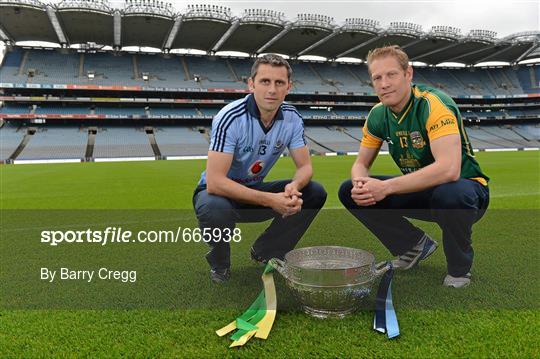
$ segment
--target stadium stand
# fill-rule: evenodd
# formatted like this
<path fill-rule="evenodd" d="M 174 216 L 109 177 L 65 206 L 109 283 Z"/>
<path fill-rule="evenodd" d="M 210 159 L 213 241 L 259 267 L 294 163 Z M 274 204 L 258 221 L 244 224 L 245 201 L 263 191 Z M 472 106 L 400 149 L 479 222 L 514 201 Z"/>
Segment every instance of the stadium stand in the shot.
<path fill-rule="evenodd" d="M 196 129 L 190 127 L 176 126 L 171 126 L 167 127 L 160 127 L 155 129 L 155 134 L 157 143 L 163 156 L 180 156 L 205 154 L 208 150 L 209 143 L 206 137 Z"/>
<path fill-rule="evenodd" d="M 322 126 L 311 126 L 306 129 L 306 134 L 313 140 L 324 145 L 324 146 L 332 149 L 336 152 L 351 152 L 358 151 L 359 145 L 359 141 L 336 128 L 330 128 Z"/>
<path fill-rule="evenodd" d="M 1 5 L 2 9 L 12 9 L 15 17 L 2 19 L 2 32 L 7 51 L 0 65 L 0 118 L 1 160 L 13 155 L 18 159 L 83 158 L 89 160 L 111 157 L 153 157 L 199 155 L 207 152 L 211 120 L 224 105 L 246 95 L 248 79 L 254 56 L 265 51 L 287 54 L 293 70 L 293 88 L 286 101 L 296 106 L 305 119 L 307 140 L 313 153 L 356 152 L 362 136 L 361 127 L 371 107 L 377 102 L 365 63 L 342 62 L 342 56 L 364 59 L 371 48 L 391 43 L 400 43 L 411 55 L 411 60 L 424 62 L 427 66 L 414 66 L 414 82 L 440 88 L 455 98 L 469 131 L 472 144 L 479 149 L 539 147 L 540 93 L 540 63 L 524 64 L 519 62 L 539 57 L 538 41 L 540 33 L 533 31 L 498 39 L 488 31 L 476 31 L 452 40 L 455 29 L 440 27 L 412 35 L 406 26 L 401 30 L 391 26 L 388 31 L 362 19 L 348 19 L 344 27 L 325 24 L 325 17 L 304 16 L 286 26 L 282 19 L 266 19 L 246 38 L 243 34 L 253 19 L 225 24 L 235 18 L 201 6 L 196 14 L 186 13 L 176 19 L 190 19 L 166 28 L 147 19 L 163 16 L 161 7 L 148 3 L 146 22 L 138 24 L 140 34 L 134 38 L 126 13 L 119 11 L 120 23 L 114 22 L 114 27 L 96 26 L 92 35 L 87 32 L 97 20 L 94 10 L 96 2 L 83 0 L 76 3 L 81 22 L 47 24 L 61 8 L 55 5 L 13 0 Z M 48 12 L 35 27 L 31 21 L 39 21 L 17 11 L 18 3 Z M 59 44 L 58 48 L 15 45 L 30 38 Z M 495 67 L 473 66 L 484 60 L 503 61 L 509 65 Z M 458 58 L 466 67 L 454 68 L 440 65 Z M 250 57 L 216 55 L 222 51 L 241 51 Z M 207 55 L 182 54 L 177 49 L 205 50 Z M 464 42 L 467 53 L 446 50 Z M 329 60 L 301 60 L 303 55 L 315 55 Z M 147 46 L 161 49 L 158 53 L 141 52 Z M 487 36 L 484 43 L 474 40 L 477 35 Z M 137 46 L 139 51 L 126 51 L 126 46 Z M 329 34 L 321 32 L 321 24 L 328 27 Z M 55 28 L 45 34 L 38 29 Z M 385 142 L 381 150 L 388 150 Z"/>
<path fill-rule="evenodd" d="M 141 81 L 136 78 L 133 66 L 133 55 L 125 54 L 120 54 L 116 55 L 109 53 L 96 53 L 92 54 L 86 54 L 84 58 L 83 71 L 83 76 L 87 76 L 88 73 L 94 73 L 94 80 L 82 80 L 87 83 L 91 82 L 96 84 L 105 85 L 140 85 Z"/>
<path fill-rule="evenodd" d="M 22 73 L 20 73 L 23 77 L 26 76 L 29 83 L 40 83 L 47 84 L 68 83 L 79 82 L 78 70 L 79 68 L 79 57 L 77 53 L 70 52 L 63 50 L 27 50 L 25 55 L 26 59 Z"/>
<path fill-rule="evenodd" d="M 142 128 L 128 127 L 118 127 L 108 126 L 106 127 L 100 127 L 96 136 L 94 151 L 94 158 L 137 157 L 154 157 L 154 153 L 152 149 L 147 135 Z"/>
<path fill-rule="evenodd" d="M 226 60 L 222 60 L 216 57 L 185 57 L 186 63 L 192 78 L 197 76 L 203 88 L 214 88 L 218 87 L 231 88 L 245 88 L 245 84 L 235 78 L 235 72 L 233 72 L 227 64 Z"/>
<path fill-rule="evenodd" d="M 70 126 L 48 126 L 46 127 L 40 127 L 31 138 L 31 139 L 20 154 L 18 155 L 17 159 L 22 160 L 55 159 L 81 159 L 84 155 L 87 139 L 87 132 L 78 127 Z"/>
<path fill-rule="evenodd" d="M 8 53 L 0 71 L 0 82 L 30 83 L 39 84 L 78 84 L 117 85 L 128 86 L 132 85 L 173 88 L 219 88 L 246 89 L 244 80 L 249 77 L 252 59 L 231 59 L 203 56 L 185 56 L 154 54 L 116 54 L 104 52 L 81 54 L 66 50 L 23 50 L 18 48 Z M 429 68 L 415 67 L 416 82 L 438 87 L 448 92 L 453 96 L 508 95 L 518 92 L 535 93 L 539 88 L 535 81 L 540 78 L 540 66 L 521 66 L 517 70 L 508 68 L 470 70 L 466 69 Z M 335 63 L 324 63 L 292 61 L 294 90 L 301 93 L 342 92 L 373 93 L 366 66 Z M 89 73 L 95 74 L 92 80 L 87 77 Z M 143 75 L 147 75 L 147 81 L 143 80 Z M 195 75 L 199 78 L 198 82 L 194 80 Z"/>
<path fill-rule="evenodd" d="M 0 160 L 4 160 L 8 158 L 15 150 L 18 147 L 22 140 L 26 131 L 26 128 L 7 123 L 0 128 Z"/>
<path fill-rule="evenodd" d="M 189 77 L 184 68 L 182 58 L 172 55 L 165 57 L 159 53 L 154 55 L 137 55 L 139 75 L 139 78 L 142 78 L 143 74 L 147 74 L 149 79 L 145 82 L 148 86 L 159 87 L 188 87 L 186 88 L 197 86 L 193 79 Z"/>
<path fill-rule="evenodd" d="M 41 104 L 34 109 L 33 113 L 37 115 L 42 114 L 90 114 L 90 110 L 89 107 L 81 106 L 71 106 L 45 105 Z"/>
<path fill-rule="evenodd" d="M 32 107 L 33 106 L 29 105 L 9 104 L 0 108 L 0 113 L 9 114 L 28 114 L 32 111 Z"/>

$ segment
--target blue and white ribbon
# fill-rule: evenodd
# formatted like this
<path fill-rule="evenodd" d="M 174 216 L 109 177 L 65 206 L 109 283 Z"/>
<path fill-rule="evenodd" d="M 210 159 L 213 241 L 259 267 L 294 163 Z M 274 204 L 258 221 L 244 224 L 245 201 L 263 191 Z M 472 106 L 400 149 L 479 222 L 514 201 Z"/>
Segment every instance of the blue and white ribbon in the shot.
<path fill-rule="evenodd" d="M 390 268 L 386 271 L 381 279 L 378 290 L 376 299 L 373 329 L 382 333 L 387 333 L 388 338 L 391 339 L 400 335 L 399 327 L 392 299 L 392 292 L 391 287 L 393 275 L 393 267 L 390 261 L 386 264 Z"/>

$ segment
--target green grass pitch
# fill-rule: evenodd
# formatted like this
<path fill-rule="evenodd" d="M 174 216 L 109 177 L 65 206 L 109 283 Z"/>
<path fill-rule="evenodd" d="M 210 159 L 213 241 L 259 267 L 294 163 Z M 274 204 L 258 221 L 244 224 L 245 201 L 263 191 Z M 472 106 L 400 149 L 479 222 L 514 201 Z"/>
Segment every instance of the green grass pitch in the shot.
<path fill-rule="evenodd" d="M 537 341 L 540 324 L 538 267 L 540 254 L 540 152 L 517 152 L 477 153 L 477 159 L 490 178 L 491 203 L 487 214 L 473 229 L 475 256 L 472 286 L 463 290 L 444 289 L 441 284 L 446 271 L 443 250 L 439 250 L 426 262 L 407 272 L 396 273 L 393 285 L 394 300 L 402 335 L 391 341 L 371 329 L 373 313 L 367 308 L 342 320 L 319 320 L 302 314 L 280 276 L 275 274 L 278 298 L 278 315 L 268 340 L 251 339 L 243 348 L 228 349 L 229 339 L 215 336 L 214 331 L 232 320 L 248 306 L 261 289 L 260 269 L 249 262 L 248 248 L 266 224 L 240 224 L 244 239 L 232 247 L 233 277 L 227 286 L 216 286 L 209 282 L 203 244 L 132 244 L 102 247 L 93 245 L 62 245 L 53 248 L 39 242 L 39 231 L 46 228 L 103 228 L 110 224 L 130 229 L 195 227 L 196 221 L 191 209 L 191 195 L 205 161 L 170 161 L 0 166 L 1 221 L 0 260 L 0 357 L 276 357 L 540 357 Z M 390 257 L 374 237 L 340 207 L 337 190 L 341 181 L 348 177 L 354 156 L 313 157 L 315 179 L 324 185 L 329 195 L 325 207 L 298 246 L 330 244 L 362 248 L 372 251 L 379 261 Z M 43 265 L 98 266 L 138 269 L 138 283 L 40 283 L 38 270 Z M 290 158 L 282 158 L 271 172 L 269 179 L 286 178 L 292 176 L 293 168 Z M 388 156 L 380 156 L 372 171 L 378 174 L 397 174 L 397 168 Z M 435 224 L 416 222 L 434 237 L 440 239 L 440 231 Z"/>

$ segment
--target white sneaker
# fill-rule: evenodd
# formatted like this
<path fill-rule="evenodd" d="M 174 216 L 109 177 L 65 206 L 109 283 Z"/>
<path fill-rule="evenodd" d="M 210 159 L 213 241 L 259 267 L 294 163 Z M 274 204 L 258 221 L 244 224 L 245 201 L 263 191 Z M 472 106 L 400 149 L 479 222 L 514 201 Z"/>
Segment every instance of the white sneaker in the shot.
<path fill-rule="evenodd" d="M 458 288 L 462 288 L 466 287 L 470 284 L 471 280 L 471 274 L 470 272 L 461 277 L 454 277 L 448 274 L 444 279 L 443 284 L 444 286 L 449 287 Z"/>
<path fill-rule="evenodd" d="M 425 234 L 416 245 L 410 250 L 401 255 L 395 260 L 392 261 L 393 267 L 399 269 L 403 270 L 407 270 L 415 266 L 419 261 L 428 258 L 436 249 L 439 244 L 426 234 Z"/>

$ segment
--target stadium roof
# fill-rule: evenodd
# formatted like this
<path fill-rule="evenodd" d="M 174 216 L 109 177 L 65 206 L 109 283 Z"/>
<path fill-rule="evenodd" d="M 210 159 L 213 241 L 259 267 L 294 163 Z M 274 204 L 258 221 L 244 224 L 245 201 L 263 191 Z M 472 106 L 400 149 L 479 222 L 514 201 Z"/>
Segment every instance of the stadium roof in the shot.
<path fill-rule="evenodd" d="M 412 60 L 433 64 L 448 62 L 458 62 L 470 65 L 488 61 L 500 61 L 513 63 L 539 56 L 540 31 L 534 31 L 497 38 L 495 32 L 486 30 L 473 30 L 464 36 L 458 28 L 444 26 L 434 26 L 428 31 L 423 31 L 421 25 L 404 22 L 392 22 L 388 27 L 381 27 L 380 23 L 371 19 L 355 18 L 346 19 L 345 24 L 336 24 L 333 19 L 324 15 L 310 14 L 299 14 L 292 22 L 286 19 L 285 14 L 274 11 L 261 9 L 247 9 L 239 16 L 234 16 L 228 8 L 212 5 L 190 5 L 184 13 L 176 12 L 170 4 L 154 0 L 126 0 L 125 5 L 122 9 L 110 7 L 106 0 L 65 0 L 56 5 L 42 3 L 37 0 L 0 0 L 0 39 L 11 44 L 21 41 L 45 41 L 66 46 L 93 43 L 118 49 L 127 46 L 154 47 L 166 51 L 174 49 L 197 49 L 212 53 L 219 51 L 236 51 L 251 54 L 274 52 L 294 57 L 312 55 L 333 59 L 342 57 L 365 58 L 369 49 L 386 44 L 397 44 L 404 47 Z"/>

